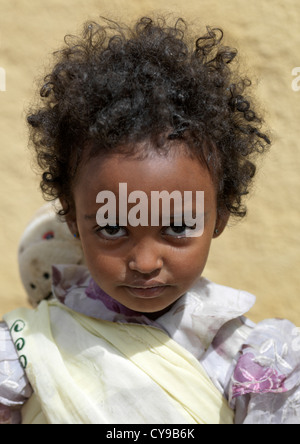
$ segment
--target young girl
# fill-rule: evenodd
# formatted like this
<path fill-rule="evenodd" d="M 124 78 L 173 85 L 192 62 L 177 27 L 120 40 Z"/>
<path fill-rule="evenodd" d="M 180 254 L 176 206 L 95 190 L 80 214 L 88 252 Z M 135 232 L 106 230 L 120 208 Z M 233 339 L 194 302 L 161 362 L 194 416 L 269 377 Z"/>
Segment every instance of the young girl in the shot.
<path fill-rule="evenodd" d="M 270 142 L 262 127 L 262 121 L 247 94 L 250 81 L 239 76 L 231 66 L 237 51 L 222 45 L 222 30 L 209 28 L 201 37 L 190 37 L 185 20 L 179 19 L 172 27 L 163 19 L 141 18 L 132 29 L 105 19 L 102 24 L 88 23 L 81 38 L 69 36 L 41 90 L 42 103 L 28 118 L 38 163 L 42 170 L 41 188 L 45 195 L 61 202 L 60 214 L 82 246 L 87 266 L 53 266 L 53 300 L 41 302 L 36 310 L 20 309 L 6 315 L 0 326 L 0 415 L 1 423 L 191 423 L 300 423 L 300 360 L 297 330 L 290 322 L 276 319 L 254 324 L 243 316 L 255 302 L 251 294 L 215 284 L 202 277 L 212 240 L 222 233 L 230 217 L 243 217 L 246 213 L 242 198 L 247 194 L 255 173 L 255 157 L 263 152 Z M 152 198 L 157 192 L 170 199 L 161 201 L 158 222 L 154 224 Z M 176 197 L 192 192 L 193 200 L 175 206 Z M 126 224 L 119 208 L 124 208 L 124 196 L 120 191 L 120 185 L 126 185 Z M 198 191 L 204 198 L 204 211 L 196 198 Z M 199 212 L 202 225 L 199 231 L 194 222 Z M 169 223 L 162 215 L 169 202 Z M 99 199 L 102 191 L 106 192 L 107 199 Z M 188 209 L 191 219 L 185 218 Z"/>

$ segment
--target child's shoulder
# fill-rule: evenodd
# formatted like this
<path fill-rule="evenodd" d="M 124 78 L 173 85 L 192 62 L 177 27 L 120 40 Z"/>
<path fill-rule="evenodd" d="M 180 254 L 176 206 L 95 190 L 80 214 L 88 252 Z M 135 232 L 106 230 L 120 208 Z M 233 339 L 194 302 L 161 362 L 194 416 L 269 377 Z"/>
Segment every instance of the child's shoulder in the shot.
<path fill-rule="evenodd" d="M 172 326 L 168 327 L 175 340 L 189 342 L 190 351 L 198 355 L 199 360 L 216 386 L 225 395 L 236 414 L 235 423 L 266 424 L 281 424 L 300 423 L 300 330 L 290 320 L 280 319 L 267 319 L 256 324 L 244 316 L 254 304 L 256 298 L 250 293 L 218 284 L 202 278 L 197 283 L 168 314 L 170 324 L 172 324 L 171 317 L 177 317 L 173 325 L 180 325 L 176 332 Z"/>
<path fill-rule="evenodd" d="M 229 388 L 229 397 L 232 405 L 239 414 L 235 421 L 251 424 L 260 424 L 264 423 L 273 424 L 300 424 L 300 340 L 299 329 L 288 320 L 280 319 L 267 319 L 257 324 L 246 339 L 235 360 L 235 366 L 231 378 Z"/>

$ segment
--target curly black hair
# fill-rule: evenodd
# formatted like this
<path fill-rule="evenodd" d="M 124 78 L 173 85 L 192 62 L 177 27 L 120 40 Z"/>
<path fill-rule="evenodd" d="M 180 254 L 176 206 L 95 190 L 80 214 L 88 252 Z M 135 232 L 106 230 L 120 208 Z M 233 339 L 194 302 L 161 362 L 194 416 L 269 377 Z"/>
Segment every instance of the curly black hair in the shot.
<path fill-rule="evenodd" d="M 125 145 L 134 147 L 135 143 L 149 139 L 154 140 L 158 149 L 173 149 L 170 140 L 180 140 L 207 165 L 217 185 L 218 208 L 224 208 L 233 215 L 243 217 L 247 213 L 242 197 L 248 194 L 256 169 L 254 158 L 264 152 L 270 141 L 267 135 L 261 131 L 263 120 L 253 108 L 252 101 L 244 91 L 252 84 L 248 78 L 240 76 L 237 69 L 232 68 L 238 50 L 223 45 L 223 34 L 222 29 L 207 27 L 204 36 L 190 37 L 188 26 L 182 18 L 176 19 L 170 26 L 166 18 L 154 18 L 143 17 L 132 27 L 121 25 L 111 20 L 102 18 L 100 23 L 86 22 L 81 36 L 65 36 L 65 47 L 55 53 L 56 60 L 52 72 L 45 77 L 40 93 L 42 103 L 26 117 L 31 129 L 31 140 L 36 151 L 37 162 L 42 171 L 41 188 L 46 199 L 63 199 L 67 206 L 64 210 L 65 215 L 73 208 L 72 185 L 84 153 L 88 153 L 89 157 L 116 152 Z"/>

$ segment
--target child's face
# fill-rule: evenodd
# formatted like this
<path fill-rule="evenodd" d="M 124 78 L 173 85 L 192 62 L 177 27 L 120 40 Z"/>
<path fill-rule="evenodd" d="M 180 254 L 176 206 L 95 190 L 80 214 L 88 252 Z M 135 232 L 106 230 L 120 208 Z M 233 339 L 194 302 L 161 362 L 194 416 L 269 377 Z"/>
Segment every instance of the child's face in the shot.
<path fill-rule="evenodd" d="M 178 149 L 176 155 L 160 156 L 154 152 L 143 160 L 118 154 L 104 159 L 99 157 L 90 160 L 81 168 L 73 191 L 76 210 L 76 218 L 68 221 L 72 231 L 78 230 L 87 265 L 96 283 L 110 296 L 125 306 L 138 312 L 151 313 L 163 310 L 180 298 L 195 282 L 201 275 L 205 266 L 214 232 L 217 225 L 220 233 L 227 222 L 217 221 L 216 195 L 215 188 L 209 173 L 198 161 L 187 156 L 183 149 Z M 112 191 L 117 198 L 118 209 L 119 183 L 126 183 L 128 196 L 132 191 L 141 190 L 147 194 L 149 202 L 151 201 L 151 191 L 171 191 L 178 190 L 184 195 L 184 191 L 193 191 L 193 196 L 196 196 L 196 191 L 204 191 L 204 233 L 199 237 L 184 237 L 184 228 L 160 226 L 131 226 L 103 229 L 96 223 L 96 214 L 101 205 L 95 201 L 99 191 L 107 190 Z M 135 205 L 128 203 L 128 210 Z"/>

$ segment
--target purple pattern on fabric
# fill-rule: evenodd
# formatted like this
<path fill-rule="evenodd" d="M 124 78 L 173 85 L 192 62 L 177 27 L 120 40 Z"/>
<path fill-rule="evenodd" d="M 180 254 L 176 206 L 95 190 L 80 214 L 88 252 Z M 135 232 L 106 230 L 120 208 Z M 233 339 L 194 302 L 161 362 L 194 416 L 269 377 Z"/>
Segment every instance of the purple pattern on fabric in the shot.
<path fill-rule="evenodd" d="M 20 411 L 11 409 L 9 406 L 7 406 L 0 404 L 0 424 L 8 424 L 12 425 L 15 424 L 20 424 L 21 422 L 21 415 Z"/>
<path fill-rule="evenodd" d="M 122 314 L 126 316 L 139 316 L 140 313 L 130 309 L 126 307 L 105 293 L 96 283 L 93 279 L 91 279 L 88 287 L 86 288 L 85 292 L 88 297 L 94 300 L 98 300 L 102 301 L 107 308 L 113 312 Z"/>
<path fill-rule="evenodd" d="M 285 375 L 281 375 L 273 368 L 261 366 L 255 362 L 255 355 L 251 353 L 247 353 L 241 356 L 236 367 L 235 368 L 233 377 L 234 383 L 232 386 L 232 398 L 250 393 L 278 393 L 287 391 L 288 390 L 284 387 Z"/>

